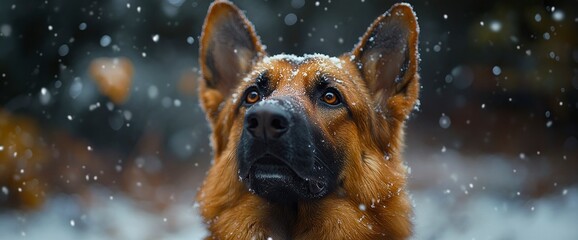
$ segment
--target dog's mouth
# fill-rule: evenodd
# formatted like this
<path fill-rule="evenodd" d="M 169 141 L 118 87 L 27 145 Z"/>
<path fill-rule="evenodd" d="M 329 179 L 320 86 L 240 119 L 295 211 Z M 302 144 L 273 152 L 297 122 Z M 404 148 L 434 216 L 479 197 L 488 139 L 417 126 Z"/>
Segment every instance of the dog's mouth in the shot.
<path fill-rule="evenodd" d="M 298 177 L 295 171 L 293 170 L 286 164 L 280 159 L 268 154 L 257 160 L 255 163 L 254 163 L 250 172 L 254 177 L 256 179 L 260 179 L 266 181 L 283 181 L 287 182 Z"/>
<path fill-rule="evenodd" d="M 307 192 L 310 197 L 313 198 L 323 195 L 327 189 L 327 185 L 324 181 L 304 176 L 304 174 L 295 170 L 281 159 L 269 154 L 267 154 L 256 160 L 252 165 L 247 176 L 248 180 L 247 184 L 250 190 L 255 193 L 273 201 L 282 202 L 290 201 L 299 197 L 302 193 Z"/>

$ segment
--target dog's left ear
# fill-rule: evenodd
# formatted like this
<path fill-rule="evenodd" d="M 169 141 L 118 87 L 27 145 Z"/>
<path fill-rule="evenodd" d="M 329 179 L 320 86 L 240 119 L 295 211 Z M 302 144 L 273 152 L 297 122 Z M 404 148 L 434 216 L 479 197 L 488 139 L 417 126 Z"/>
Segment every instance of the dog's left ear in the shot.
<path fill-rule="evenodd" d="M 416 16 L 409 4 L 402 3 L 393 5 L 386 13 L 377 18 L 369 28 L 351 54 L 353 60 L 357 65 L 376 105 L 388 115 L 402 121 L 409 115 L 419 95 L 419 77 L 417 73 L 419 60 L 418 47 L 418 41 L 419 29 Z"/>
<path fill-rule="evenodd" d="M 206 18 L 204 24 L 200 42 L 200 64 L 203 78 L 200 85 L 200 97 L 201 103 L 208 117 L 212 122 L 216 120 L 222 102 L 229 97 L 233 89 L 237 86 L 241 79 L 251 68 L 254 63 L 261 57 L 265 55 L 264 49 L 255 33 L 253 26 L 236 6 L 227 1 L 215 1 L 210 7 Z"/>

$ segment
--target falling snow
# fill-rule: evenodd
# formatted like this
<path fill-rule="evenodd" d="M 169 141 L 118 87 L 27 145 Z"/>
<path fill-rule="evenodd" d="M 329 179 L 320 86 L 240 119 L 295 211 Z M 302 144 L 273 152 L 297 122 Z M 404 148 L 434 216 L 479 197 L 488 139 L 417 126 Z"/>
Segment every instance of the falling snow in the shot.
<path fill-rule="evenodd" d="M 564 20 L 565 16 L 564 12 L 561 10 L 557 10 L 553 12 L 552 16 L 553 20 L 557 21 L 559 22 Z"/>
<path fill-rule="evenodd" d="M 67 44 L 64 44 L 60 46 L 58 50 L 59 55 L 62 57 L 67 56 L 69 52 L 69 48 Z"/>
<path fill-rule="evenodd" d="M 490 27 L 491 31 L 495 32 L 499 32 L 502 28 L 502 26 L 501 22 L 497 21 L 493 21 L 490 23 Z"/>
<path fill-rule="evenodd" d="M 495 66 L 492 68 L 492 72 L 495 76 L 499 76 L 502 72 L 501 68 L 499 66 Z"/>
<path fill-rule="evenodd" d="M 50 102 L 51 98 L 51 95 L 49 91 L 44 87 L 40 90 L 39 100 L 42 105 L 46 105 Z"/>
<path fill-rule="evenodd" d="M 440 127 L 446 129 L 450 127 L 451 125 L 451 119 L 447 116 L 444 114 L 443 113 L 439 119 L 439 123 Z"/>
<path fill-rule="evenodd" d="M 100 40 L 100 44 L 102 47 L 106 47 L 109 46 L 112 40 L 110 36 L 108 35 L 103 35 Z"/>
<path fill-rule="evenodd" d="M 294 25 L 297 21 L 297 17 L 295 14 L 291 13 L 290 13 L 285 16 L 284 21 L 286 25 L 290 26 Z"/>
<path fill-rule="evenodd" d="M 12 27 L 10 25 L 6 24 L 2 24 L 1 26 L 0 24 L 0 36 L 3 37 L 10 37 L 12 33 Z"/>
<path fill-rule="evenodd" d="M 189 37 L 188 36 L 186 40 L 188 44 L 193 44 L 194 42 L 194 38 L 190 36 Z"/>

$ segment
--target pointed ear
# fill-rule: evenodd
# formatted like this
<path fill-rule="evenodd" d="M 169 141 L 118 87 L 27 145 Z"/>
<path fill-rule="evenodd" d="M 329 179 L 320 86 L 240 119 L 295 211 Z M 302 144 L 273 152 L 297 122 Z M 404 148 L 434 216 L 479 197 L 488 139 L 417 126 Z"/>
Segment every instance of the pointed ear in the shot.
<path fill-rule="evenodd" d="M 418 40 L 419 28 L 417 24 L 417 20 L 412 8 L 409 4 L 402 3 L 393 5 L 386 13 L 377 18 L 369 28 L 351 54 L 361 73 L 370 92 L 374 97 L 375 104 L 388 114 L 392 115 L 399 120 L 404 120 L 412 110 L 419 93 L 419 77 L 417 73 L 419 60 L 418 47 Z"/>
<path fill-rule="evenodd" d="M 202 104 L 209 118 L 213 120 L 218 113 L 220 104 L 230 95 L 232 89 L 236 87 L 241 79 L 250 69 L 255 62 L 265 54 L 264 49 L 255 33 L 253 25 L 249 22 L 241 11 L 231 3 L 226 1 L 215 1 L 210 7 L 204 23 L 200 44 L 200 63 L 203 80 L 201 80 L 200 89 L 200 96 Z"/>

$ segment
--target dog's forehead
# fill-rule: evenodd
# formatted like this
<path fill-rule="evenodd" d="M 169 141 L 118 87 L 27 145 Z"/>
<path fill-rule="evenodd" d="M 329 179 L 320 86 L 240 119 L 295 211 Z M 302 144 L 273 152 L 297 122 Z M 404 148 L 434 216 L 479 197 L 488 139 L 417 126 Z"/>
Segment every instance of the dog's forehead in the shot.
<path fill-rule="evenodd" d="M 280 54 L 266 57 L 258 63 L 253 75 L 266 73 L 277 91 L 295 91 L 307 89 L 317 84 L 322 76 L 333 76 L 338 75 L 343 76 L 343 72 L 345 61 L 341 59 L 321 54 L 308 54 L 300 56 L 285 54 Z M 343 81 L 332 77 L 324 79 L 326 81 Z M 252 79 L 245 79 L 248 81 L 254 80 Z"/>

